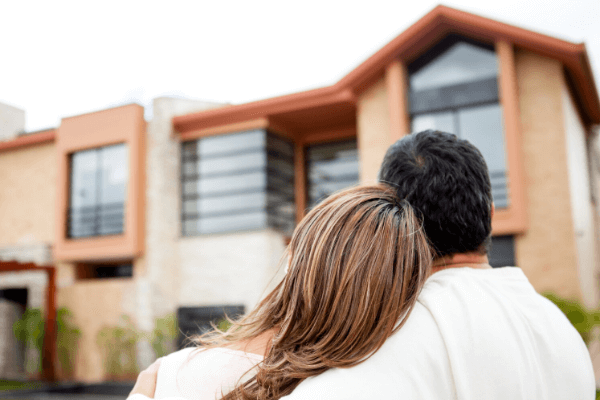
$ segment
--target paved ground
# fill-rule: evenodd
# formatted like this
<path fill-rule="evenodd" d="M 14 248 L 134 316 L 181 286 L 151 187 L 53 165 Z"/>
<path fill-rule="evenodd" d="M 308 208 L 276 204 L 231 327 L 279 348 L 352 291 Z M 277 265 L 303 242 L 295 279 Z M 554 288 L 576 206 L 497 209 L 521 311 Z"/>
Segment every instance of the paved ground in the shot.
<path fill-rule="evenodd" d="M 53 393 L 37 393 L 33 394 L 25 394 L 17 396 L 11 397 L 2 397 L 3 400 L 7 399 L 22 400 L 125 400 L 126 396 L 103 395 L 95 394 L 75 394 Z"/>

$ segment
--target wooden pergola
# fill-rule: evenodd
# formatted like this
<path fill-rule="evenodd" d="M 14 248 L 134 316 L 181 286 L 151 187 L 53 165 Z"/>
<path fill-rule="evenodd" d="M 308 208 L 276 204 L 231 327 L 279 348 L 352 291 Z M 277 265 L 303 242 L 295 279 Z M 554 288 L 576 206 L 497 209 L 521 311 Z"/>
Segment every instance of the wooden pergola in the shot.
<path fill-rule="evenodd" d="M 34 263 L 21 263 L 14 261 L 0 261 L 0 273 L 6 272 L 25 271 L 44 271 L 48 278 L 46 294 L 45 321 L 45 328 L 42 355 L 42 378 L 47 381 L 56 381 L 55 371 L 56 351 L 56 285 L 55 270 L 54 266 L 41 266 Z"/>

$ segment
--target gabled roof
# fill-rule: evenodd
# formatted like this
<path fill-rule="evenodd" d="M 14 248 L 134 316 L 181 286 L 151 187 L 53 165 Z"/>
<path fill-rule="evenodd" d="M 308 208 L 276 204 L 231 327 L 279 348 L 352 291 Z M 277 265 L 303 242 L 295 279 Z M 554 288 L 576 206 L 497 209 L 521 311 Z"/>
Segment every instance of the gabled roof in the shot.
<path fill-rule="evenodd" d="M 173 118 L 173 123 L 176 130 L 182 132 L 242 121 L 249 118 L 275 117 L 282 112 L 288 113 L 302 109 L 324 107 L 355 102 L 356 96 L 384 73 L 386 66 L 396 58 L 410 63 L 444 37 L 450 34 L 457 34 L 490 44 L 500 40 L 508 41 L 516 46 L 561 61 L 564 66 L 586 124 L 600 124 L 600 102 L 584 43 L 576 44 L 447 7 L 439 5 L 332 86 L 254 102 L 190 114 Z"/>

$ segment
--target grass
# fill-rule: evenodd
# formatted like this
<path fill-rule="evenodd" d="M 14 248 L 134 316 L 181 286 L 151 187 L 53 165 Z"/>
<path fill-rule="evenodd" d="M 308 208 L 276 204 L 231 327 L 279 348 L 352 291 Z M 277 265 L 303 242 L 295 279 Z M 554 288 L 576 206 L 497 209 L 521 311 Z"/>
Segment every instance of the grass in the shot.
<path fill-rule="evenodd" d="M 16 390 L 25 389 L 34 389 L 42 386 L 42 383 L 33 381 L 32 382 L 26 381 L 20 381 L 6 380 L 0 379 L 0 391 Z"/>

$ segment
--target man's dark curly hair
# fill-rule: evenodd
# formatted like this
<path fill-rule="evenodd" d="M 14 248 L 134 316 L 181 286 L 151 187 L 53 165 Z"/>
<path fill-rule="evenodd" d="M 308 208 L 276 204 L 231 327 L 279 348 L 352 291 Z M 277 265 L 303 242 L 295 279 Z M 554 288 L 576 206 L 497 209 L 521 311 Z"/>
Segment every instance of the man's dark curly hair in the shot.
<path fill-rule="evenodd" d="M 455 135 L 438 131 L 427 130 L 407 136 L 393 144 L 387 151 L 379 173 L 379 181 L 395 187 L 399 197 L 408 201 L 420 214 L 426 234 L 439 257 L 460 253 L 473 252 L 486 253 L 491 239 L 491 214 L 492 204 L 491 185 L 486 163 L 480 151 L 466 140 L 458 139 Z"/>

